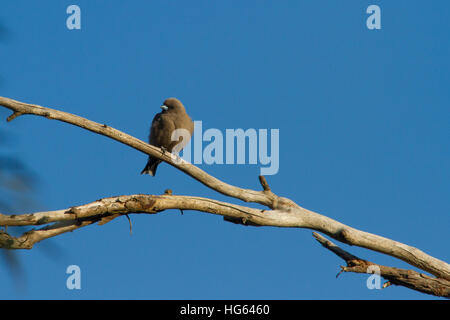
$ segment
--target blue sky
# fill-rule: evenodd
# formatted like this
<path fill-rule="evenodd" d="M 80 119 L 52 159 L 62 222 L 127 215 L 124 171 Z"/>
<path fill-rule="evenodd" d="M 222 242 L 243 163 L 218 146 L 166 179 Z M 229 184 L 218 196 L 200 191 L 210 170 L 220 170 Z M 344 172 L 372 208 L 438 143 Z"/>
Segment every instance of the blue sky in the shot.
<path fill-rule="evenodd" d="M 441 1 L 192 1 L 17 1 L 1 2 L 0 21 L 6 32 L 0 40 L 0 95 L 70 112 L 111 126 L 145 140 L 151 120 L 166 97 L 179 97 L 193 119 L 202 122 L 204 128 L 280 129 L 280 171 L 267 178 L 275 194 L 291 198 L 301 206 L 326 215 L 351 226 L 412 245 L 440 259 L 449 261 L 450 130 L 448 125 L 450 101 L 448 86 L 450 75 L 450 3 Z M 337 280 L 335 276 L 344 262 L 320 246 L 306 229 L 254 228 L 225 223 L 220 216 L 172 210 L 156 215 L 132 215 L 133 235 L 124 216 L 103 226 L 94 225 L 37 244 L 33 250 L 16 252 L 23 269 L 23 285 L 17 286 L 3 261 L 0 265 L 0 299 L 380 299 L 423 299 L 434 298 L 398 286 L 379 291 L 366 289 L 366 275 L 342 274 Z M 15 139 L 8 151 L 21 159 L 38 177 L 30 211 L 56 210 L 90 202 L 103 197 L 140 193 L 160 194 L 170 187 L 175 194 L 202 196 L 239 203 L 212 191 L 168 165 L 162 163 L 155 178 L 139 175 L 147 156 L 121 144 L 73 126 L 26 115 L 0 127 Z M 226 182 L 246 188 L 261 189 L 258 183 L 259 165 L 203 165 L 199 167 Z M 410 268 L 404 262 L 362 249 L 341 245 L 354 254 L 377 263 Z M 76 263 L 82 271 L 82 290 L 66 289 L 66 267 Z M 66 29 L 66 8 L 73 3 L 81 7 L 81 30 Z M 371 4 L 380 5 L 382 30 L 367 30 L 366 9 Z M 3 120 L 9 113 L 0 109 Z"/>

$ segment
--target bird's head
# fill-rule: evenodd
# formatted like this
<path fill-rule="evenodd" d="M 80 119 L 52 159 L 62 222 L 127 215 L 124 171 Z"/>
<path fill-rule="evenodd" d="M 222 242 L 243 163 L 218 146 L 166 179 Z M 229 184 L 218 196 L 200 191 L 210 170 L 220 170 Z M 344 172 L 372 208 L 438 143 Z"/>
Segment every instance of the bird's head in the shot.
<path fill-rule="evenodd" d="M 174 98 L 169 98 L 167 99 L 166 99 L 161 107 L 162 110 L 163 108 L 163 112 L 185 112 L 185 109 L 183 105 L 178 99 Z"/>

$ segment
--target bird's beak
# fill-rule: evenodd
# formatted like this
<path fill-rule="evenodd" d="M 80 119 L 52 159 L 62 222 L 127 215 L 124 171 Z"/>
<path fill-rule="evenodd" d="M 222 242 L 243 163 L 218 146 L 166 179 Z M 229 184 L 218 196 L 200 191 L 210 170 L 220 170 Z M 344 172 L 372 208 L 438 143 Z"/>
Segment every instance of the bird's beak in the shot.
<path fill-rule="evenodd" d="M 168 107 L 166 105 L 162 105 L 160 108 L 166 111 L 168 110 Z"/>

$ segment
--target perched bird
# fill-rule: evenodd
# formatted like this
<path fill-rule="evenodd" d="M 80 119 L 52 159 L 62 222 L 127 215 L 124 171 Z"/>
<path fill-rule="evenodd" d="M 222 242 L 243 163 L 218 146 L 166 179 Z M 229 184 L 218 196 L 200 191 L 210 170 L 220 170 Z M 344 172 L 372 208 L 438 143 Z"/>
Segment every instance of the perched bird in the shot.
<path fill-rule="evenodd" d="M 155 115 L 151 125 L 149 137 L 149 144 L 171 152 L 176 145 L 176 150 L 179 151 L 187 145 L 193 133 L 194 127 L 194 123 L 188 115 L 182 103 L 177 98 L 170 98 L 165 100 L 162 106 L 161 105 L 162 112 Z M 153 176 L 156 174 L 157 165 L 162 161 L 149 155 L 148 162 L 140 174 L 149 174 Z M 172 133 L 178 129 L 184 129 L 187 136 L 185 140 L 182 135 L 179 139 L 172 140 Z"/>

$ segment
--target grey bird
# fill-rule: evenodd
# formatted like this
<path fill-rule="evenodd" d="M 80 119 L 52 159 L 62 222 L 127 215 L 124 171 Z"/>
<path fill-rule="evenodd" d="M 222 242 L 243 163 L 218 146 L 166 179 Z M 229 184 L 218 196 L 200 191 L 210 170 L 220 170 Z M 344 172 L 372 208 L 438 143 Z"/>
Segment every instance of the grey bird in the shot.
<path fill-rule="evenodd" d="M 151 125 L 149 137 L 149 144 L 160 148 L 164 151 L 172 152 L 174 149 L 178 152 L 187 145 L 193 133 L 194 127 L 194 123 L 186 112 L 185 108 L 179 100 L 175 98 L 167 98 L 161 107 L 162 111 L 155 115 Z M 157 167 L 162 161 L 149 155 L 148 162 L 140 174 L 149 174 L 155 177 Z M 176 134 L 181 132 L 181 136 L 176 140 L 176 136 L 172 137 L 172 134 L 176 135 Z M 178 129 L 185 129 L 183 130 L 176 130 Z M 177 132 L 174 133 L 175 129 Z"/>

